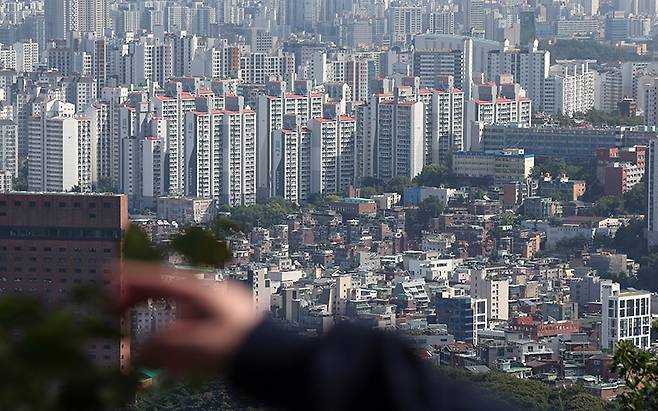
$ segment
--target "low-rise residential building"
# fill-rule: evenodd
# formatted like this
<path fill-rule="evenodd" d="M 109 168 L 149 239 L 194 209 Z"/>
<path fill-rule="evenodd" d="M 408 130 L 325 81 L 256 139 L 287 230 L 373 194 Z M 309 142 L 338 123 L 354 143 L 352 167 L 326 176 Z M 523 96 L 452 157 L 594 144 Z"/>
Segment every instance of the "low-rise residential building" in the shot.
<path fill-rule="evenodd" d="M 499 184 L 518 181 L 522 181 L 528 178 L 534 165 L 534 155 L 527 154 L 521 149 L 508 149 L 500 151 L 480 152 L 474 151 L 453 153 L 452 162 L 452 170 L 455 175 L 477 178 L 493 178 L 494 183 Z"/>
<path fill-rule="evenodd" d="M 377 206 L 375 201 L 371 199 L 357 198 L 343 198 L 331 202 L 330 207 L 344 216 L 348 217 L 365 214 L 375 214 L 377 210 Z"/>
<path fill-rule="evenodd" d="M 161 219 L 171 221 L 175 221 L 182 224 L 194 224 L 207 223 L 213 220 L 215 216 L 215 203 L 214 199 L 202 198 L 170 197 L 159 197 L 157 203 L 157 216 Z"/>
<path fill-rule="evenodd" d="M 409 188 L 405 188 L 403 194 L 403 204 L 406 206 L 419 206 L 425 199 L 432 197 L 436 198 L 446 207 L 450 199 L 456 195 L 458 190 L 452 188 L 436 187 L 411 187 Z"/>
<path fill-rule="evenodd" d="M 582 180 L 572 180 L 567 177 L 569 176 L 560 176 L 560 178 L 552 178 L 549 174 L 539 179 L 538 191 L 537 192 L 539 196 L 550 197 L 558 197 L 558 199 L 566 201 L 577 201 L 585 194 L 586 188 L 586 182 Z"/>
<path fill-rule="evenodd" d="M 562 207 L 559 201 L 545 197 L 534 196 L 526 198 L 523 202 L 523 211 L 526 216 L 530 218 L 545 220 L 554 217 L 558 217 L 562 215 Z"/>

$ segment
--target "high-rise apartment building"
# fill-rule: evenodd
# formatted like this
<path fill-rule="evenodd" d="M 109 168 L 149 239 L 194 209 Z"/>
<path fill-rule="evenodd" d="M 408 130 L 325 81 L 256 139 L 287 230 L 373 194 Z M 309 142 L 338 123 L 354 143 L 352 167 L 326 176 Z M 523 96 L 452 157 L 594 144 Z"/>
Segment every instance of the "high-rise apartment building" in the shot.
<path fill-rule="evenodd" d="M 649 126 L 658 126 L 658 83 L 654 80 L 651 84 L 645 87 L 645 91 L 643 97 L 643 106 L 645 109 L 645 124 Z"/>
<path fill-rule="evenodd" d="M 186 169 L 185 178 L 186 194 L 194 197 L 219 198 L 221 203 L 233 206 L 254 204 L 256 199 L 256 154 L 255 150 L 256 120 L 255 112 L 248 108 L 236 107 L 236 110 L 213 110 L 209 112 L 192 111 L 186 114 Z"/>
<path fill-rule="evenodd" d="M 538 50 L 538 41 L 534 40 L 530 45 L 524 45 L 519 49 L 509 48 L 489 52 L 487 66 L 488 66 L 487 77 L 490 80 L 495 79 L 496 75 L 501 73 L 512 74 L 515 82 L 519 83 L 522 88 L 526 91 L 527 95 L 533 102 L 534 108 L 539 111 L 543 111 L 543 92 L 546 79 L 549 75 L 550 63 L 550 52 L 546 50 Z"/>
<path fill-rule="evenodd" d="M 311 144 L 310 173 L 311 193 L 336 194 L 344 192 L 350 184 L 354 183 L 353 179 L 355 166 L 355 120 L 347 116 L 340 116 L 336 119 L 322 118 L 311 119 L 308 126 L 311 133 L 310 140 Z M 306 154 L 300 151 L 300 155 Z"/>
<path fill-rule="evenodd" d="M 465 65 L 463 50 L 420 50 L 414 52 L 413 61 L 413 75 L 420 78 L 420 86 L 423 88 L 437 88 L 443 77 L 451 75 L 454 79 L 454 86 L 460 89 L 464 86 L 463 82 L 464 76 Z"/>
<path fill-rule="evenodd" d="M 649 142 L 649 149 L 646 158 L 646 170 L 645 174 L 647 178 L 647 213 L 646 217 L 647 225 L 647 236 L 649 249 L 658 246 L 658 139 L 654 138 Z"/>
<path fill-rule="evenodd" d="M 396 176 L 406 176 L 411 179 L 421 172 L 425 159 L 424 142 L 425 138 L 424 123 L 424 104 L 411 99 L 407 100 L 402 98 L 398 96 L 377 102 L 377 100 L 371 101 L 373 113 L 377 117 L 371 119 L 371 130 L 367 135 L 374 139 L 372 143 L 373 151 L 369 154 L 374 157 L 366 162 L 373 164 L 371 176 L 386 180 Z"/>
<path fill-rule="evenodd" d="M 618 105 L 624 96 L 622 90 L 622 71 L 618 68 L 614 68 L 600 72 L 595 72 L 594 97 L 594 107 L 595 109 L 607 112 L 613 112 L 618 110 Z"/>
<path fill-rule="evenodd" d="M 90 191 L 96 178 L 96 158 L 97 136 L 96 131 L 88 117 L 74 114 L 74 105 L 57 100 L 52 100 L 44 103 L 40 106 L 41 111 L 29 119 L 29 125 L 28 150 L 29 154 L 28 167 L 28 187 L 30 191 L 49 192 L 71 191 L 75 188 L 84 191 Z"/>
<path fill-rule="evenodd" d="M 467 139 L 466 146 L 472 150 L 481 149 L 482 132 L 485 125 L 502 124 L 516 124 L 527 127 L 532 125 L 532 101 L 526 96 L 526 92 L 518 84 L 514 82 L 511 75 L 497 75 L 495 81 L 479 84 L 474 87 L 474 99 L 469 102 L 467 116 L 470 120 L 466 131 Z"/>
<path fill-rule="evenodd" d="M 118 168 L 118 188 L 121 193 L 128 195 L 130 205 L 132 210 L 142 210 L 147 207 L 153 208 L 156 202 L 156 198 L 167 194 L 167 175 L 166 158 L 167 120 L 161 117 L 152 116 L 150 104 L 147 93 L 131 93 L 129 100 L 118 111 L 118 118 L 117 122 L 120 126 L 118 132 L 118 144 L 120 148 L 120 154 Z M 99 157 L 104 157 L 107 153 L 103 146 L 99 143 Z"/>
<path fill-rule="evenodd" d="M 408 36 L 420 33 L 422 32 L 422 8 L 419 6 L 394 5 L 388 8 L 388 27 L 393 43 L 404 43 L 407 39 Z"/>
<path fill-rule="evenodd" d="M 104 35 L 106 29 L 111 28 L 111 23 L 107 4 L 107 0 L 46 0 L 45 5 L 46 35 L 47 39 L 65 39 L 70 32 L 93 33 L 100 35 Z"/>
<path fill-rule="evenodd" d="M 27 193 L 0 194 L 0 269 L 1 277 L 0 294 L 29 295 L 38 297 L 46 303 L 56 303 L 65 301 L 76 287 L 87 285 L 103 285 L 107 283 L 109 265 L 121 258 L 121 246 L 122 234 L 128 225 L 127 197 L 122 195 L 40 194 Z M 99 341 L 89 344 L 86 351 L 99 364 L 126 369 L 130 364 L 130 340 L 126 337 L 116 337 L 116 339 Z M 120 328 L 125 325 L 122 320 L 115 325 Z"/>
<path fill-rule="evenodd" d="M 550 67 L 549 76 L 545 80 L 543 93 L 542 110 L 549 113 L 554 113 L 571 116 L 576 113 L 585 113 L 594 108 L 595 73 L 589 69 L 588 62 L 567 62 Z"/>
<path fill-rule="evenodd" d="M 477 32 L 482 32 L 485 28 L 485 19 L 484 0 L 462 0 L 462 9 L 464 17 L 464 33 Z"/>
<path fill-rule="evenodd" d="M 0 119 L 0 170 L 14 177 L 18 177 L 18 136 L 17 132 L 18 128 L 16 122 L 8 119 Z"/>
<path fill-rule="evenodd" d="M 158 96 L 153 100 L 153 105 L 156 115 L 166 120 L 167 124 L 167 167 L 166 173 L 168 184 L 168 193 L 172 195 L 181 195 L 185 193 L 185 125 L 185 113 L 195 110 L 195 96 L 187 92 L 183 92 L 178 86 L 178 89 L 166 95 Z"/>
<path fill-rule="evenodd" d="M 274 158 L 274 149 L 272 141 L 275 132 L 284 128 L 284 115 L 296 115 L 299 119 L 298 127 L 306 127 L 311 119 L 322 117 L 322 95 L 315 93 L 309 93 L 305 95 L 285 92 L 285 83 L 279 82 L 270 82 L 266 94 L 258 97 L 258 105 L 256 110 L 258 114 L 257 137 L 257 191 L 259 199 L 265 199 L 276 195 L 274 189 L 274 179 L 276 174 Z"/>

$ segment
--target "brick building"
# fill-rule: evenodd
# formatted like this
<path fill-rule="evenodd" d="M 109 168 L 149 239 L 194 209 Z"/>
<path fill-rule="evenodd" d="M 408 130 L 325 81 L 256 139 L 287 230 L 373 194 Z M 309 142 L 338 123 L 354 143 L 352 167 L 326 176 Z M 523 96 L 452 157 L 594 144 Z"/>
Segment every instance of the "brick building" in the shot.
<path fill-rule="evenodd" d="M 0 294 L 17 294 L 38 296 L 48 303 L 64 302 L 74 288 L 84 285 L 97 284 L 101 285 L 107 283 L 108 265 L 120 258 L 122 234 L 128 224 L 128 204 L 126 195 L 49 194 L 29 193 L 2 193 L 0 197 Z M 103 365 L 129 367 L 130 338 L 122 338 L 114 341 L 101 341 L 88 346 L 89 353 L 94 360 Z M 117 327 L 126 325 L 122 319 Z"/>
<path fill-rule="evenodd" d="M 598 149 L 596 152 L 597 164 L 597 179 L 604 188 L 604 195 L 619 195 L 627 191 L 640 182 L 645 172 L 647 146 L 637 145 L 636 146 L 624 148 L 615 147 Z"/>

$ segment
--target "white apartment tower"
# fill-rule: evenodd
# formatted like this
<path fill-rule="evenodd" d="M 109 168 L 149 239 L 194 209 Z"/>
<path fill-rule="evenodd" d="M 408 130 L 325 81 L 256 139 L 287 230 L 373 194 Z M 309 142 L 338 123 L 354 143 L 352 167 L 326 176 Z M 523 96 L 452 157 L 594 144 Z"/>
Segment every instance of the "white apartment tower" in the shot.
<path fill-rule="evenodd" d="M 18 157 L 17 153 L 18 143 L 17 125 L 14 121 L 7 119 L 0 119 L 0 171 L 7 173 L 12 177 L 17 177 L 18 171 Z"/>
<path fill-rule="evenodd" d="M 545 80 L 549 76 L 550 62 L 550 52 L 546 50 L 538 50 L 538 41 L 535 40 L 529 45 L 520 49 L 514 49 L 507 47 L 503 50 L 499 51 L 491 51 L 488 55 L 488 69 L 487 78 L 491 81 L 495 78 L 497 74 L 505 73 L 512 74 L 515 82 L 519 83 L 526 92 L 528 97 L 534 102 L 534 108 L 539 111 L 543 111 L 543 92 Z"/>
<path fill-rule="evenodd" d="M 167 156 L 167 162 L 168 168 L 165 173 L 168 184 L 168 193 L 171 195 L 182 195 L 186 192 L 185 187 L 185 113 L 195 110 L 195 97 L 191 94 L 180 90 L 172 95 L 157 96 L 153 100 L 153 104 L 155 115 L 164 119 L 167 121 L 167 136 L 166 140 Z"/>
<path fill-rule="evenodd" d="M 186 169 L 185 176 L 186 194 L 193 197 L 218 198 L 221 203 L 235 206 L 255 204 L 256 189 L 255 178 L 256 171 L 255 154 L 256 117 L 254 111 L 248 108 L 241 108 L 237 110 L 212 110 L 208 112 L 193 111 L 186 114 Z"/>
<path fill-rule="evenodd" d="M 585 113 L 594 108 L 594 93 L 595 73 L 589 69 L 588 62 L 582 63 L 567 63 L 554 66 L 551 67 L 549 76 L 545 81 L 543 94 L 542 109 L 547 112 L 571 116 L 576 113 Z"/>
<path fill-rule="evenodd" d="M 75 117 L 73 104 L 63 102 L 57 100 L 45 102 L 29 120 L 28 150 L 29 154 L 28 167 L 28 187 L 30 191 L 58 192 L 69 191 L 77 187 L 83 191 L 90 191 L 92 181 L 94 181 L 95 156 L 94 152 L 97 142 L 97 136 L 90 119 L 82 116 Z"/>
<path fill-rule="evenodd" d="M 465 146 L 463 125 L 464 119 L 464 95 L 462 91 L 453 87 L 448 87 L 441 89 L 422 89 L 418 91 L 418 100 L 424 104 L 425 130 L 424 128 L 425 138 L 424 145 L 425 165 L 436 163 L 447 163 L 449 152 L 454 151 L 461 151 L 469 148 Z"/>
<path fill-rule="evenodd" d="M 302 95 L 285 92 L 285 82 L 270 82 L 268 86 L 268 94 L 259 96 L 257 111 L 258 115 L 257 122 L 257 191 L 259 199 L 265 199 L 277 195 L 274 189 L 274 180 L 276 173 L 272 140 L 275 132 L 284 128 L 284 115 L 297 115 L 299 119 L 298 127 L 306 127 L 311 119 L 322 117 L 322 95 L 313 93 Z"/>

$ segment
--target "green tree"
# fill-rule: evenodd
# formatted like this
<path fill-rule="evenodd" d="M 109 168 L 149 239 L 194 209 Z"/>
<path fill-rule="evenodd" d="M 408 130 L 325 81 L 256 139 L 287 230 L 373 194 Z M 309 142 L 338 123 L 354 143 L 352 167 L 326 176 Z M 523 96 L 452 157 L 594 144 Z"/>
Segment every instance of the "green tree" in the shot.
<path fill-rule="evenodd" d="M 575 251 L 579 251 L 583 249 L 588 242 L 587 238 L 583 236 L 576 236 L 574 237 L 566 238 L 561 240 L 556 243 L 556 247 L 558 250 L 571 252 Z"/>
<path fill-rule="evenodd" d="M 413 185 L 407 176 L 396 176 L 385 183 L 384 190 L 386 192 L 396 192 L 402 194 L 405 188 L 411 187 Z"/>
<path fill-rule="evenodd" d="M 610 113 L 592 109 L 581 117 L 596 127 L 605 127 L 628 126 L 636 126 L 644 124 L 644 118 L 639 116 L 627 117 L 621 115 L 618 111 Z"/>
<path fill-rule="evenodd" d="M 94 192 L 103 193 L 109 193 L 116 192 L 116 186 L 112 178 L 108 176 L 100 176 L 94 186 Z"/>
<path fill-rule="evenodd" d="M 18 170 L 17 177 L 13 178 L 12 184 L 13 190 L 18 191 L 28 191 L 28 164 L 27 159 L 20 159 L 18 166 Z"/>
<path fill-rule="evenodd" d="M 499 220 L 501 225 L 513 225 L 517 224 L 519 216 L 520 215 L 513 213 L 509 212 L 505 212 L 499 216 Z"/>
<path fill-rule="evenodd" d="M 647 251 L 646 246 L 646 241 L 644 237 L 645 223 L 643 219 L 633 219 L 627 224 L 620 226 L 615 235 L 613 242 L 613 246 L 618 252 L 626 254 L 630 257 L 638 261 L 644 256 L 645 256 Z"/>
<path fill-rule="evenodd" d="M 622 213 L 624 206 L 624 202 L 622 197 L 609 195 L 602 197 L 595 202 L 594 207 L 594 212 L 599 216 L 605 217 Z"/>
<path fill-rule="evenodd" d="M 551 43 L 543 40 L 540 44 L 540 48 L 550 51 L 552 61 L 561 60 L 584 59 L 591 59 L 596 60 L 600 63 L 606 63 L 628 61 L 645 61 L 650 59 L 650 56 L 641 56 L 631 51 L 611 45 L 605 44 L 596 40 L 581 40 L 559 39 Z"/>
<path fill-rule="evenodd" d="M 119 338 L 117 329 L 107 324 L 113 324 L 107 314 L 109 310 L 103 294 L 97 288 L 79 288 L 71 296 L 66 305 L 46 305 L 37 299 L 24 296 L 0 296 L 0 364 L 3 382 L 0 386 L 0 402 L 2 410 L 44 410 L 55 411 L 78 410 L 112 410 L 134 397 L 137 384 L 136 374 L 123 375 L 118 369 L 110 369 L 94 364 L 87 353 L 85 345 L 92 341 L 101 341 L 107 338 Z M 90 313 L 82 317 L 80 313 Z"/>
<path fill-rule="evenodd" d="M 613 368 L 624 381 L 628 390 L 621 394 L 619 399 L 623 409 L 628 410 L 653 410 L 658 409 L 658 365 L 656 356 L 652 352 L 644 350 L 635 346 L 631 341 L 621 341 L 617 343 L 613 359 Z"/>
<path fill-rule="evenodd" d="M 294 204 L 279 197 L 273 197 L 265 203 L 261 203 L 248 206 L 241 206 L 230 209 L 232 219 L 240 222 L 252 227 L 257 226 L 268 228 L 274 225 L 284 223 L 287 216 L 298 211 L 299 208 Z M 322 204 L 325 200 L 320 198 L 315 200 Z"/>
<path fill-rule="evenodd" d="M 415 177 L 413 181 L 416 185 L 423 186 L 438 187 L 442 185 L 448 184 L 450 180 L 450 174 L 447 166 L 439 164 L 430 164 L 432 165 L 425 166 L 420 174 Z"/>
<path fill-rule="evenodd" d="M 360 190 L 360 196 L 363 198 L 370 198 L 376 195 L 382 194 L 383 190 L 377 187 L 373 187 L 367 186 L 365 187 L 361 187 Z"/>
<path fill-rule="evenodd" d="M 647 214 L 647 187 L 646 176 L 643 176 L 641 181 L 633 187 L 628 191 L 623 194 L 624 205 L 625 211 L 629 213 Z"/>
<path fill-rule="evenodd" d="M 431 196 L 422 201 L 419 207 L 420 212 L 423 219 L 427 219 L 436 218 L 440 216 L 443 212 L 445 208 L 439 197 Z"/>

